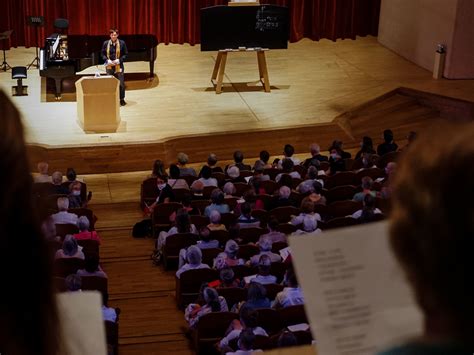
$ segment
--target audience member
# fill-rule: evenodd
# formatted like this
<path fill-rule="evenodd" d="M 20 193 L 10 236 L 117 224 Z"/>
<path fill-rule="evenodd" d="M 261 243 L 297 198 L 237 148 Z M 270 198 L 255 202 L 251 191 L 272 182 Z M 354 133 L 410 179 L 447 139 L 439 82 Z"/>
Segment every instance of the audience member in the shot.
<path fill-rule="evenodd" d="M 78 221 L 78 217 L 76 214 L 68 212 L 69 204 L 69 199 L 66 197 L 60 197 L 57 199 L 57 203 L 58 211 L 60 211 L 56 213 L 51 216 L 55 224 L 70 224 L 77 225 Z"/>
<path fill-rule="evenodd" d="M 187 164 L 189 160 L 188 155 L 182 152 L 178 153 L 177 158 L 178 166 L 180 170 L 180 176 L 197 176 L 196 171 L 192 168 L 187 167 L 186 164 Z"/>
<path fill-rule="evenodd" d="M 221 219 L 221 214 L 216 210 L 212 210 L 209 217 L 210 221 L 210 224 L 206 227 L 208 227 L 210 231 L 224 230 L 225 231 L 226 230 L 226 226 L 225 225 L 220 223 Z"/>
<path fill-rule="evenodd" d="M 240 310 L 239 320 L 233 321 L 229 328 L 229 331 L 223 339 L 219 343 L 219 347 L 222 348 L 228 346 L 231 341 L 235 339 L 239 338 L 240 334 L 245 330 L 250 331 L 255 335 L 265 336 L 268 337 L 267 332 L 262 328 L 257 325 L 258 315 L 258 311 L 248 308 L 244 308 Z"/>
<path fill-rule="evenodd" d="M 268 238 L 273 242 L 271 243 L 282 242 L 287 242 L 287 239 L 285 234 L 278 231 L 279 221 L 273 216 L 272 216 L 269 221 L 267 226 L 269 231 L 268 233 L 261 235 L 260 239 L 259 240 L 264 238 Z M 260 242 L 256 243 L 259 244 Z"/>
<path fill-rule="evenodd" d="M 290 188 L 286 186 L 282 186 L 278 191 L 279 191 L 278 198 L 274 199 L 270 202 L 269 210 L 280 207 L 291 206 L 295 207 L 296 205 L 296 201 L 295 201 L 290 198 L 291 192 Z"/>
<path fill-rule="evenodd" d="M 246 183 L 246 181 L 244 177 L 240 175 L 240 169 L 236 166 L 230 166 L 227 170 L 227 175 L 230 179 L 231 182 L 236 183 Z"/>
<path fill-rule="evenodd" d="M 69 167 L 66 171 L 66 176 L 67 182 L 71 182 L 70 183 L 78 181 L 76 172 L 74 168 Z"/>
<path fill-rule="evenodd" d="M 69 191 L 66 187 L 62 186 L 63 178 L 63 174 L 59 171 L 55 171 L 52 175 L 52 185 L 49 193 L 51 194 L 62 195 L 68 195 Z"/>
<path fill-rule="evenodd" d="M 345 152 L 343 149 L 343 142 L 340 140 L 334 140 L 331 146 L 328 150 L 331 152 L 334 149 L 336 149 L 341 157 L 342 160 L 351 158 L 351 154 L 349 152 Z"/>
<path fill-rule="evenodd" d="M 315 181 L 319 182 L 322 186 L 324 186 L 324 182 L 322 179 L 318 179 L 318 171 L 316 167 L 312 165 L 308 168 L 307 173 L 307 178 L 297 186 L 296 191 L 300 193 L 305 194 L 310 193 L 314 191 L 314 183 Z"/>
<path fill-rule="evenodd" d="M 302 221 L 301 228 L 294 232 L 292 235 L 302 235 L 310 233 L 321 233 L 321 231 L 317 226 L 317 220 L 312 216 L 308 215 L 304 217 Z"/>
<path fill-rule="evenodd" d="M 200 318 L 204 315 L 213 312 L 227 312 L 228 308 L 227 304 L 225 300 L 222 296 L 219 296 L 216 290 L 210 287 L 206 287 L 203 292 L 203 296 L 205 304 L 202 306 L 198 304 L 193 303 L 188 305 L 185 311 L 185 318 L 191 328 L 196 328 Z"/>
<path fill-rule="evenodd" d="M 166 175 L 166 173 L 164 163 L 160 160 L 155 160 L 153 164 L 151 176 L 150 174 L 149 178 L 157 178 L 158 176 L 162 176 Z"/>
<path fill-rule="evenodd" d="M 309 199 L 316 205 L 320 204 L 321 205 L 326 205 L 326 197 L 322 195 L 323 188 L 322 184 L 318 181 L 314 181 L 313 184 L 313 191 L 306 197 Z"/>
<path fill-rule="evenodd" d="M 267 295 L 265 287 L 261 284 L 256 282 L 251 282 L 248 288 L 248 293 L 247 300 L 240 305 L 240 309 L 246 308 L 251 309 L 270 308 L 271 304 L 269 299 L 265 296 Z"/>
<path fill-rule="evenodd" d="M 228 182 L 223 186 L 223 190 L 224 196 L 225 198 L 232 197 L 232 198 L 234 197 L 236 193 L 236 189 L 234 184 L 232 182 Z"/>
<path fill-rule="evenodd" d="M 106 274 L 102 269 L 99 264 L 99 259 L 98 255 L 87 255 L 85 258 L 84 269 L 79 269 L 76 274 L 82 277 L 83 276 L 91 276 L 107 278 Z"/>
<path fill-rule="evenodd" d="M 474 166 L 472 162 L 474 155 L 474 127 L 472 123 L 465 125 L 456 125 L 449 123 L 453 126 L 443 126 L 434 131 L 429 131 L 416 139 L 403 156 L 399 164 L 393 187 L 392 206 L 389 232 L 392 250 L 400 263 L 414 292 L 415 298 L 424 316 L 424 324 L 423 334 L 380 354 L 387 355 L 415 354 L 419 355 L 442 354 L 453 354 L 466 355 L 474 353 L 473 323 L 474 307 L 474 287 L 471 281 L 473 275 L 472 258 L 472 251 L 474 247 L 473 196 L 472 182 L 474 178 Z M 452 192 L 454 182 L 457 194 Z"/>
<path fill-rule="evenodd" d="M 293 178 L 301 179 L 300 175 L 297 171 L 293 171 L 294 165 L 293 160 L 289 158 L 284 158 L 281 163 L 282 173 L 279 173 L 275 178 L 276 183 L 280 182 L 280 180 L 283 174 L 287 174 L 291 176 Z"/>
<path fill-rule="evenodd" d="M 49 177 L 48 170 L 49 166 L 47 162 L 39 162 L 37 165 L 38 174 L 34 176 L 34 182 L 37 183 L 52 183 L 52 179 L 50 175 Z"/>
<path fill-rule="evenodd" d="M 257 160 L 254 166 L 254 171 L 257 165 L 257 162 L 259 162 L 258 164 L 259 166 L 263 166 L 263 169 L 271 169 L 273 165 L 269 164 L 270 155 L 268 151 L 264 150 L 262 150 L 259 154 L 259 160 Z"/>
<path fill-rule="evenodd" d="M 372 137 L 364 136 L 361 143 L 361 148 L 357 153 L 355 157 L 356 160 L 362 158 L 363 153 L 374 154 L 376 154 L 376 152 L 373 147 L 373 142 L 371 138 Z"/>
<path fill-rule="evenodd" d="M 221 270 L 220 271 L 219 276 L 220 274 L 220 279 L 216 285 L 217 286 L 213 286 L 210 282 L 209 286 L 220 288 L 230 288 L 241 287 L 241 281 L 235 277 L 235 273 L 232 269 L 228 267 Z"/>
<path fill-rule="evenodd" d="M 282 291 L 278 293 L 272 305 L 272 308 L 285 308 L 290 306 L 299 305 L 304 303 L 304 299 L 302 291 L 298 284 L 296 274 L 293 269 L 287 269 L 285 277 L 286 277 L 287 285 Z"/>
<path fill-rule="evenodd" d="M 318 170 L 320 166 L 320 163 L 324 161 L 328 161 L 328 157 L 320 154 L 320 147 L 318 144 L 315 143 L 311 144 L 310 149 L 311 157 L 307 159 L 303 162 L 303 166 L 307 168 L 311 166 L 315 166 Z"/>
<path fill-rule="evenodd" d="M 372 195 L 374 198 L 377 197 L 377 192 L 372 190 L 373 182 L 372 178 L 368 176 L 364 176 L 362 179 L 361 183 L 362 191 L 357 193 L 353 196 L 353 201 L 359 202 L 363 201 L 365 196 L 368 194 Z"/>
<path fill-rule="evenodd" d="M 252 210 L 250 202 L 243 202 L 245 203 L 241 204 L 240 211 L 241 209 L 241 214 L 237 221 L 239 225 L 240 229 L 249 228 L 260 227 L 260 221 L 251 214 Z"/>
<path fill-rule="evenodd" d="M 223 173 L 223 169 L 221 167 L 217 166 L 216 165 L 218 161 L 216 154 L 212 153 L 210 153 L 207 159 L 207 165 L 210 169 L 211 168 L 212 173 L 216 172 L 221 173 Z M 202 169 L 200 175 L 201 176 L 202 174 Z"/>
<path fill-rule="evenodd" d="M 115 308 L 109 307 L 108 306 L 108 300 L 109 296 L 108 293 L 103 293 L 102 296 L 103 296 L 102 300 L 103 302 L 102 306 L 102 310 L 103 320 L 105 321 L 116 322 L 118 317 Z"/>
<path fill-rule="evenodd" d="M 281 161 L 280 159 L 281 164 L 285 159 L 290 159 L 293 163 L 293 165 L 298 165 L 302 162 L 299 159 L 293 156 L 295 151 L 294 147 L 292 145 L 288 144 L 287 143 L 284 147 L 283 154 L 284 152 L 284 156 Z"/>
<path fill-rule="evenodd" d="M 392 131 L 393 130 L 387 129 L 383 132 L 383 136 L 384 142 L 377 147 L 377 155 L 382 156 L 388 153 L 397 151 L 398 147 L 398 146 L 394 141 L 394 135 Z"/>
<path fill-rule="evenodd" d="M 164 203 L 172 202 L 175 198 L 173 193 L 172 188 L 168 183 L 168 177 L 165 175 L 161 176 L 158 176 L 156 180 L 157 180 L 157 183 L 158 195 L 155 201 L 152 205 L 148 206 L 148 213 L 152 213 L 156 205 Z"/>
<path fill-rule="evenodd" d="M 75 234 L 74 237 L 77 240 L 94 240 L 98 242 L 100 245 L 100 238 L 96 231 L 90 231 L 90 223 L 89 219 L 85 216 L 80 216 L 77 224 L 79 229 L 79 233 Z"/>
<path fill-rule="evenodd" d="M 283 331 L 279 336 L 277 344 L 278 348 L 291 347 L 296 346 L 298 345 L 298 341 L 295 335 L 290 331 Z"/>
<path fill-rule="evenodd" d="M 239 248 L 238 244 L 233 240 L 227 240 L 225 247 L 224 252 L 219 254 L 214 261 L 214 268 L 220 270 L 227 267 L 231 267 L 239 265 L 245 265 L 245 260 L 238 258 L 238 254 Z"/>
<path fill-rule="evenodd" d="M 333 175 L 337 173 L 338 172 L 346 171 L 346 167 L 345 162 L 342 157 L 342 151 L 341 151 L 336 148 L 332 148 L 330 151 L 330 156 L 329 161 L 330 167 L 328 172 L 326 173 L 329 175 Z"/>
<path fill-rule="evenodd" d="M 191 220 L 188 213 L 185 209 L 181 208 L 177 210 L 176 217 L 175 226 L 171 227 L 168 231 L 161 231 L 157 239 L 156 246 L 157 250 L 161 251 L 163 247 L 166 243 L 166 239 L 170 236 L 180 233 L 186 233 L 199 234 L 194 224 L 191 224 Z"/>
<path fill-rule="evenodd" d="M 364 220 L 370 219 L 373 214 L 380 214 L 383 212 L 382 211 L 375 207 L 375 199 L 371 194 L 367 194 L 364 196 L 363 203 L 363 208 L 355 212 L 350 216 L 355 219 L 359 219 L 364 215 L 363 221 Z"/>
<path fill-rule="evenodd" d="M 69 186 L 69 192 L 68 196 L 69 202 L 69 208 L 86 208 L 87 206 L 87 200 L 83 201 L 81 195 L 81 193 L 82 183 L 78 181 L 73 181 Z"/>
<path fill-rule="evenodd" d="M 243 153 L 240 151 L 238 150 L 234 152 L 233 156 L 234 160 L 234 163 L 227 166 L 226 167 L 225 172 L 227 173 L 228 168 L 232 167 L 230 166 L 235 166 L 239 168 L 239 171 L 242 170 L 250 171 L 251 170 L 251 166 L 243 163 L 244 157 Z"/>
<path fill-rule="evenodd" d="M 204 185 L 201 181 L 197 180 L 195 180 L 191 185 L 191 190 L 192 196 L 191 194 L 192 200 L 202 200 L 206 199 L 204 196 L 203 192 L 204 190 Z"/>
<path fill-rule="evenodd" d="M 259 256 L 258 263 L 258 272 L 255 277 L 250 280 L 250 282 L 256 282 L 262 285 L 270 284 L 274 284 L 277 282 L 277 278 L 274 276 L 270 274 L 271 270 L 271 265 L 272 261 L 269 255 L 263 254 Z M 280 259 L 281 261 L 281 256 Z"/>
<path fill-rule="evenodd" d="M 281 262 L 282 260 L 281 256 L 272 252 L 272 242 L 271 238 L 265 237 L 264 238 L 260 238 L 259 241 L 258 245 L 260 250 L 260 253 L 251 257 L 249 263 L 251 266 L 255 266 L 259 264 L 260 258 L 261 256 L 265 255 L 269 257 L 271 262 Z"/>
<path fill-rule="evenodd" d="M 202 261 L 202 254 L 201 249 L 194 245 L 192 245 L 187 249 L 186 253 L 186 257 L 187 263 L 180 268 L 178 270 L 176 273 L 176 277 L 179 278 L 182 273 L 189 270 L 198 269 L 206 269 L 210 268 L 207 264 L 203 264 Z"/>
<path fill-rule="evenodd" d="M 200 174 L 201 174 L 201 178 L 198 180 L 202 182 L 205 187 L 210 186 L 218 187 L 218 183 L 217 179 L 213 178 L 212 177 L 212 170 L 208 165 L 207 167 L 206 165 L 202 167 Z"/>
<path fill-rule="evenodd" d="M 169 186 L 173 189 L 189 189 L 189 186 L 185 179 L 180 178 L 181 174 L 180 169 L 177 165 L 173 164 L 171 164 L 169 169 L 170 175 L 168 182 Z"/>
<path fill-rule="evenodd" d="M 69 234 L 65 236 L 62 246 L 62 247 L 63 248 L 58 250 L 55 255 L 55 259 L 66 258 L 72 258 L 85 259 L 84 253 L 82 251 L 82 247 L 79 246 L 76 240 L 72 235 Z"/>
<path fill-rule="evenodd" d="M 220 189 L 216 188 L 211 193 L 211 199 L 212 203 L 205 208 L 204 213 L 205 216 L 210 217 L 211 211 L 216 210 L 221 214 L 230 212 L 229 207 L 228 205 L 224 203 L 224 194 Z"/>
<path fill-rule="evenodd" d="M 294 216 L 291 220 L 290 222 L 291 224 L 296 226 L 302 224 L 304 219 L 307 218 L 313 218 L 316 222 L 316 227 L 318 221 L 321 221 L 321 216 L 317 213 L 314 212 L 314 203 L 308 198 L 303 199 L 303 200 L 301 204 L 301 212 L 298 216 Z"/>
<path fill-rule="evenodd" d="M 253 348 L 254 346 L 255 338 L 256 338 L 254 334 L 250 329 L 246 329 L 241 332 L 239 336 L 238 345 L 239 350 L 238 350 L 234 352 L 227 352 L 226 355 L 250 355 L 256 353 L 262 352 L 262 350 Z"/>
<path fill-rule="evenodd" d="M 201 249 L 219 248 L 219 241 L 215 239 L 211 239 L 212 237 L 210 229 L 205 226 L 200 228 L 199 233 L 200 239 L 197 244 L 197 246 Z"/>

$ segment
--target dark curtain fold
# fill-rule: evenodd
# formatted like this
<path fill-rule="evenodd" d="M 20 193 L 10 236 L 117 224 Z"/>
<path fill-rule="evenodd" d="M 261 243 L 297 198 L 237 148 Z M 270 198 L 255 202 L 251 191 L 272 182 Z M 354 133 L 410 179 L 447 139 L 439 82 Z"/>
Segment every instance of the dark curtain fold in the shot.
<path fill-rule="evenodd" d="M 53 22 L 57 18 L 67 18 L 70 22 L 69 34 L 88 34 L 92 35 L 107 34 L 108 29 L 117 26 L 122 34 L 130 34 L 147 33 L 156 35 L 160 43 L 197 44 L 200 40 L 200 9 L 204 7 L 227 4 L 229 0 L 25 0 L 2 0 L 3 9 L 0 13 L 0 32 L 13 29 L 13 36 L 4 44 L 8 48 L 12 46 L 42 46 L 47 35 L 54 32 Z M 296 42 L 305 37 L 316 41 L 325 38 L 332 40 L 348 38 L 354 39 L 356 36 L 377 35 L 381 0 L 261 0 L 260 4 L 271 4 L 289 7 L 290 17 L 290 42 Z M 44 16 L 46 25 L 37 29 L 26 25 L 26 16 Z"/>

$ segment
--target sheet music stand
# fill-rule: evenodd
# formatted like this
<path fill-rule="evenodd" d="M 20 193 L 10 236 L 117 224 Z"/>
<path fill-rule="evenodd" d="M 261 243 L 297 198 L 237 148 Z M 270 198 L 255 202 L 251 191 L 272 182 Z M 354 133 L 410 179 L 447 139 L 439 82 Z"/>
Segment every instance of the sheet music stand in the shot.
<path fill-rule="evenodd" d="M 3 47 L 2 45 L 3 55 L 3 62 L 1 66 L 0 65 L 0 70 L 6 71 L 12 68 L 7 62 L 6 59 L 6 48 L 5 50 L 6 45 L 6 41 L 10 38 L 13 31 L 14 30 L 10 30 L 0 33 L 0 40 L 3 41 Z"/>
<path fill-rule="evenodd" d="M 38 44 L 38 29 L 39 27 L 43 27 L 45 24 L 45 20 L 44 16 L 28 16 L 26 17 L 27 21 L 27 25 L 35 28 L 35 42 L 36 56 L 33 60 L 27 67 L 28 70 L 31 66 L 33 66 L 39 69 L 39 65 Z"/>

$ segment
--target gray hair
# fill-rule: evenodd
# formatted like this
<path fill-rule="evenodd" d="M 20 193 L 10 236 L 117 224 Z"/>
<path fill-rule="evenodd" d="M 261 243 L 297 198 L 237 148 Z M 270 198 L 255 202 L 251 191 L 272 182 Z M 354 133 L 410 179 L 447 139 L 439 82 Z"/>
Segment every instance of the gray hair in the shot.
<path fill-rule="evenodd" d="M 318 176 L 318 170 L 315 166 L 312 165 L 308 168 L 307 173 L 308 177 L 313 180 L 317 178 Z"/>
<path fill-rule="evenodd" d="M 195 266 L 200 265 L 202 261 L 202 254 L 201 249 L 194 245 L 192 245 L 187 249 L 186 254 L 186 258 L 189 264 Z"/>
<path fill-rule="evenodd" d="M 237 253 L 239 249 L 239 247 L 237 243 L 233 240 L 229 240 L 226 242 L 225 249 L 225 253 L 228 255 L 235 256 Z"/>
<path fill-rule="evenodd" d="M 218 224 L 220 222 L 221 218 L 221 214 L 216 210 L 212 210 L 210 214 L 210 222 L 214 224 Z"/>
<path fill-rule="evenodd" d="M 312 145 L 311 143 L 310 150 L 311 154 L 316 155 L 314 154 L 319 154 L 320 152 L 320 146 L 318 144 L 314 143 Z"/>
<path fill-rule="evenodd" d="M 188 163 L 189 160 L 188 155 L 182 152 L 179 152 L 177 156 L 177 160 L 180 164 L 184 165 L 184 164 Z"/>
<path fill-rule="evenodd" d="M 290 188 L 286 186 L 281 186 L 279 190 L 279 196 L 282 198 L 289 198 L 291 192 Z"/>
<path fill-rule="evenodd" d="M 66 211 L 69 207 L 69 199 L 66 197 L 59 197 L 57 200 L 57 206 L 60 211 Z"/>
<path fill-rule="evenodd" d="M 234 179 L 240 176 L 240 169 L 236 166 L 232 166 L 228 168 L 227 173 L 230 178 Z"/>
<path fill-rule="evenodd" d="M 259 241 L 259 247 L 261 251 L 270 251 L 272 248 L 272 239 L 269 237 L 261 237 Z"/>
<path fill-rule="evenodd" d="M 63 175 L 62 172 L 58 171 L 55 171 L 52 175 L 52 183 L 55 184 L 61 184 L 63 179 Z"/>
<path fill-rule="evenodd" d="M 78 220 L 78 227 L 80 231 L 86 231 L 89 229 L 90 225 L 89 219 L 85 216 L 80 216 Z"/>
<path fill-rule="evenodd" d="M 67 234 L 69 235 L 66 235 L 64 240 L 63 242 L 62 249 L 65 255 L 70 256 L 72 256 L 76 254 L 78 250 L 78 244 L 75 238 L 71 234 Z"/>
<path fill-rule="evenodd" d="M 234 184 L 232 182 L 228 182 L 224 185 L 223 190 L 223 192 L 228 195 L 232 195 L 236 193 L 236 189 Z"/>

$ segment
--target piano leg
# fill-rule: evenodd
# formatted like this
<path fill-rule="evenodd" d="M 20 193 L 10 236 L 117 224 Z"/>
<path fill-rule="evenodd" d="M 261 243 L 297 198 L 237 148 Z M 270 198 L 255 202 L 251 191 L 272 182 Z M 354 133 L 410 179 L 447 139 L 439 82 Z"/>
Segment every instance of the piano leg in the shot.
<path fill-rule="evenodd" d="M 150 77 L 149 75 L 148 81 L 153 81 L 154 77 L 154 62 L 155 61 L 151 60 L 149 62 L 150 73 Z"/>
<path fill-rule="evenodd" d="M 55 78 L 55 99 L 56 101 L 60 101 L 62 99 L 61 95 L 62 85 L 62 79 L 60 78 Z"/>

